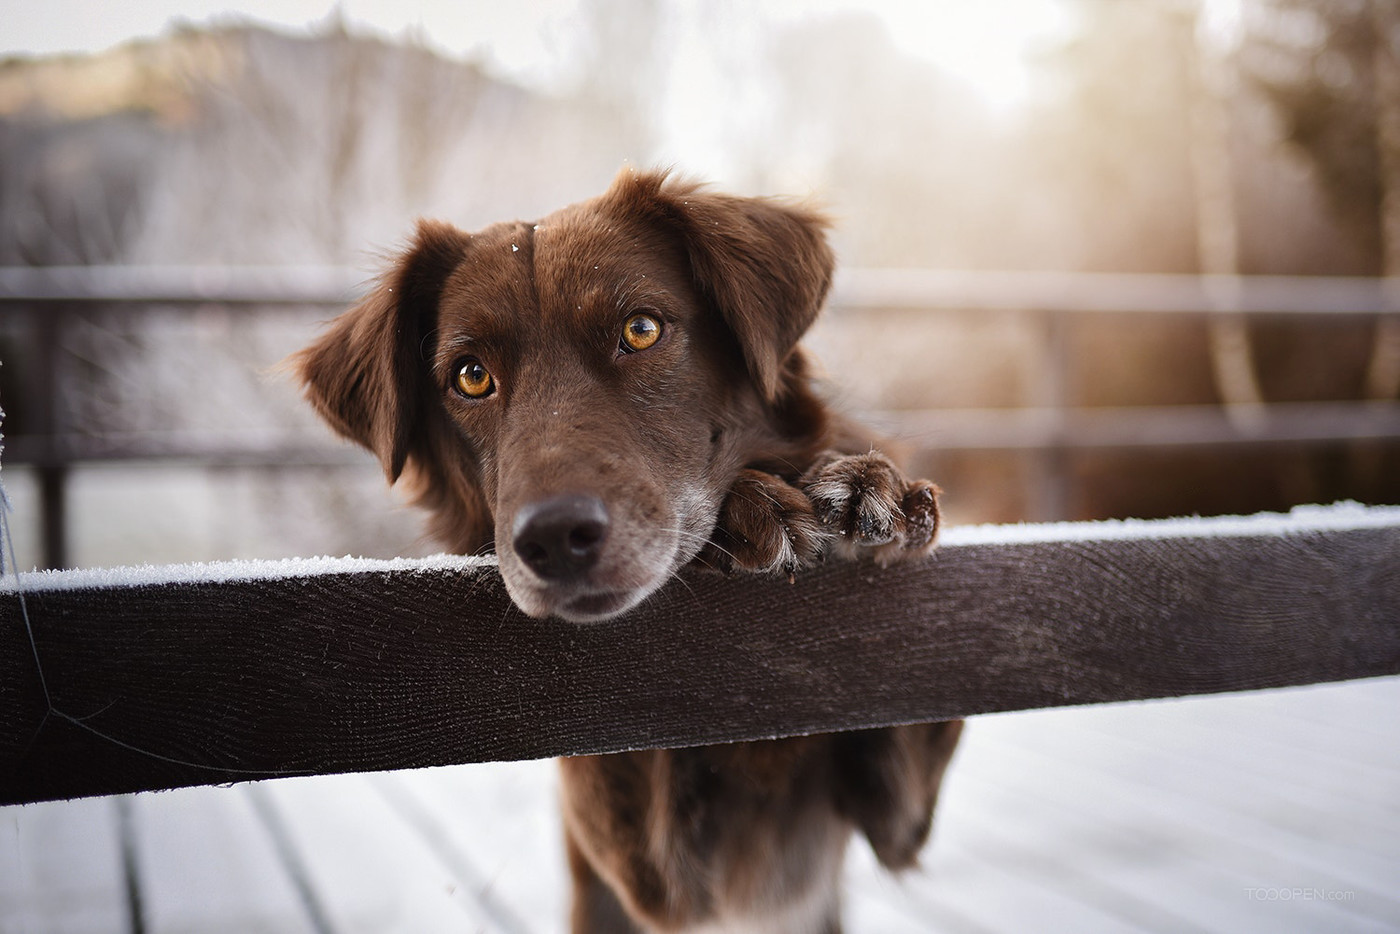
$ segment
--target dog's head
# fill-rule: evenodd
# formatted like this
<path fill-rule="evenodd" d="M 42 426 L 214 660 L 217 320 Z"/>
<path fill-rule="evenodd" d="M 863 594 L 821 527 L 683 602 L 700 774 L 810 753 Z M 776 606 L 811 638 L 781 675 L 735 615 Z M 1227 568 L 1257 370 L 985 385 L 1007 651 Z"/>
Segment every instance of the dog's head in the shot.
<path fill-rule="evenodd" d="M 404 475 L 434 516 L 434 531 L 447 547 L 474 552 L 494 542 L 509 593 L 524 612 L 582 621 L 608 617 L 635 606 L 701 550 L 713 528 L 722 500 L 744 463 L 783 430 L 774 414 L 797 409 L 793 349 L 824 301 L 834 264 L 820 216 L 772 201 L 720 195 L 655 174 L 622 173 L 606 194 L 530 223 L 500 224 L 470 235 L 442 222 L 420 222 L 415 240 L 371 294 L 293 360 L 312 403 L 339 432 L 376 453 L 392 483 Z"/>

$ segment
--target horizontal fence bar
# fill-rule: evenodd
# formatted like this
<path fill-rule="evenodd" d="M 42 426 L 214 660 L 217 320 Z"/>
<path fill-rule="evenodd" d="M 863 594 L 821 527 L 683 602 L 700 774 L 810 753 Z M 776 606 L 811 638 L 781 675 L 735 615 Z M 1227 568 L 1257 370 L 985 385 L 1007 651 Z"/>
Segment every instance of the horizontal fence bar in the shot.
<path fill-rule="evenodd" d="M 1400 440 L 1400 402 L 1321 402 L 1317 403 L 1281 403 L 1244 407 L 1198 406 L 1148 406 L 1056 409 L 1048 408 L 918 410 L 876 412 L 863 420 L 901 439 L 934 451 L 975 450 L 1082 450 L 1116 448 L 1173 447 Z"/>
<path fill-rule="evenodd" d="M 372 455 L 363 449 L 346 444 L 305 442 L 303 432 L 295 437 L 289 433 L 270 436 L 265 431 L 244 434 L 198 431 L 155 431 L 100 435 L 66 435 L 47 438 L 23 435 L 5 438 L 4 459 L 5 466 L 55 467 L 146 461 L 207 467 L 253 468 L 354 466 L 377 464 Z M 315 433 L 329 435 L 318 427 Z"/>
<path fill-rule="evenodd" d="M 1109 408 L 1029 408 L 878 411 L 862 416 L 862 421 L 900 439 L 934 451 L 1092 449 L 1400 440 L 1400 402 L 1328 402 L 1324 403 L 1283 403 L 1236 410 L 1214 406 L 1152 406 Z M 340 466 L 373 463 L 369 454 L 344 444 L 308 444 L 300 432 L 169 430 L 97 435 L 67 435 L 48 438 L 21 435 L 6 439 L 5 464 L 17 466 L 62 466 L 146 460 L 229 467 Z"/>
<path fill-rule="evenodd" d="M 89 303 L 114 304 L 281 304 L 346 305 L 363 293 L 373 274 L 347 267 L 333 266 L 110 266 L 0 267 L 0 304 Z"/>
<path fill-rule="evenodd" d="M 1199 314 L 1218 312 L 1321 315 L 1342 314 L 1386 315 L 1400 313 L 1400 282 L 1383 278 L 1322 276 L 1228 276 L 1216 275 L 852 268 L 838 272 L 831 302 L 833 310 L 879 308 L 957 311 L 974 310 Z M 58 303 L 153 304 L 347 304 L 363 293 L 374 274 L 365 270 L 339 266 L 80 266 L 72 267 L 0 267 L 0 305 Z"/>
<path fill-rule="evenodd" d="M 304 774 L 325 774 L 727 742 L 1050 706 L 1213 693 L 1400 673 L 1400 509 L 1343 506 L 1252 518 L 951 529 L 932 560 L 880 570 L 868 564 L 833 563 L 786 580 L 687 573 L 627 617 L 590 627 L 526 618 L 512 607 L 491 560 L 449 557 L 411 561 L 301 561 L 39 573 L 10 578 L 0 590 L 0 804 Z"/>
<path fill-rule="evenodd" d="M 1184 274 L 1129 274 L 1035 271 L 978 271 L 860 268 L 839 272 L 831 303 L 834 309 L 985 310 L 1073 313 L 1126 313 L 1179 314 L 1223 313 L 1305 315 L 1361 314 L 1386 315 L 1400 313 L 1400 281 L 1369 277 L 1188 275 Z"/>

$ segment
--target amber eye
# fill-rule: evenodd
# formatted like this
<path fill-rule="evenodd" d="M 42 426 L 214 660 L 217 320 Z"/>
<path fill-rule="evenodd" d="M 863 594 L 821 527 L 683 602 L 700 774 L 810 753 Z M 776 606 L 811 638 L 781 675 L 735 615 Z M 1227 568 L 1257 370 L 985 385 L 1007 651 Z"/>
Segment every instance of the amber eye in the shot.
<path fill-rule="evenodd" d="M 460 393 L 469 398 L 480 398 L 490 395 L 495 389 L 495 383 L 490 373 L 482 363 L 475 358 L 467 358 L 459 363 L 456 378 L 456 387 Z"/>
<path fill-rule="evenodd" d="M 647 313 L 637 313 L 630 316 L 625 322 L 622 337 L 622 350 L 629 352 L 646 350 L 656 344 L 662 333 L 661 321 Z"/>

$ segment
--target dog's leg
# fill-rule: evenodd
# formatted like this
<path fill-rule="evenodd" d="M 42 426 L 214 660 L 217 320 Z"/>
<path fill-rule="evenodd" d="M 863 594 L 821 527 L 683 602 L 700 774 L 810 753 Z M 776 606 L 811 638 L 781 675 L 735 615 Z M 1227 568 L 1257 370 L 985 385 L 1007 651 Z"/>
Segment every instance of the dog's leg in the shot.
<path fill-rule="evenodd" d="M 835 736 L 838 808 L 863 831 L 882 865 L 891 870 L 911 868 L 928 837 L 942 777 L 950 761 L 963 727 L 962 720 L 842 733 Z"/>
<path fill-rule="evenodd" d="M 635 934 L 642 931 L 680 931 L 705 919 L 710 909 L 711 897 L 703 874 L 688 870 L 689 854 L 686 841 L 670 831 L 670 807 L 674 796 L 670 777 L 672 752 L 665 750 L 560 758 L 561 796 L 574 885 L 573 934 Z"/>
<path fill-rule="evenodd" d="M 571 911 L 571 934 L 642 934 L 626 913 L 617 897 L 596 873 L 576 843 L 571 832 L 565 831 L 568 864 L 573 884 L 573 901 Z"/>
<path fill-rule="evenodd" d="M 845 455 L 830 451 L 820 456 L 796 484 L 809 497 L 816 515 L 835 535 L 836 551 L 852 555 L 865 548 L 881 565 L 924 555 L 932 550 L 939 525 L 938 487 L 926 480 L 908 480 L 889 458 L 875 450 L 867 454 Z"/>
<path fill-rule="evenodd" d="M 788 574 L 815 563 L 827 548 L 832 535 L 818 520 L 809 497 L 778 476 L 755 469 L 743 469 L 722 505 L 713 541 L 701 555 L 701 562 L 724 571 L 736 570 Z"/>

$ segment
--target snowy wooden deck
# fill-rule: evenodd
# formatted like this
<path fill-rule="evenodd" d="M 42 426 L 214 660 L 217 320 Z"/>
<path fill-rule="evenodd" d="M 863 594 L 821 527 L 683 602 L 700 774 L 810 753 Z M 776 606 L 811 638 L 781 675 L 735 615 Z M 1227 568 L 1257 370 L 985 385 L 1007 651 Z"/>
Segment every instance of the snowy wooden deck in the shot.
<path fill-rule="evenodd" d="M 1214 697 L 991 715 L 973 720 L 951 773 L 923 870 L 895 881 L 878 873 L 863 843 L 851 851 L 846 912 L 849 932 L 1366 932 L 1400 930 L 1400 677 Z M 550 761 L 535 761 L 389 773 L 295 779 L 0 808 L 0 933 L 357 932 L 553 932 L 564 928 L 566 889 Z"/>

